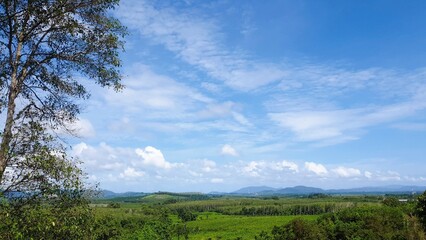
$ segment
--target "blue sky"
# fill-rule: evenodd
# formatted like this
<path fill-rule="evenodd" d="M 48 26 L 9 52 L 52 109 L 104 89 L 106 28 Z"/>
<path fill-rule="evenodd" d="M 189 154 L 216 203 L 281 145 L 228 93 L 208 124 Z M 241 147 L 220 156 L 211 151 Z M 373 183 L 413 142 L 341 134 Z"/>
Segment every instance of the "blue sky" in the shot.
<path fill-rule="evenodd" d="M 72 154 L 83 161 L 90 180 L 100 182 L 101 187 L 115 191 L 202 191 L 232 191 L 244 186 L 263 185 L 278 187 L 305 185 L 326 188 L 346 188 L 362 186 L 399 185 L 426 185 L 426 28 L 425 1 L 419 1 L 149 1 L 123 0 L 120 7 L 112 13 L 128 27 L 130 35 L 126 37 L 126 51 L 122 54 L 125 89 L 119 93 L 87 83 L 93 98 L 81 103 L 85 108 L 75 127 L 81 137 L 71 140 Z"/>

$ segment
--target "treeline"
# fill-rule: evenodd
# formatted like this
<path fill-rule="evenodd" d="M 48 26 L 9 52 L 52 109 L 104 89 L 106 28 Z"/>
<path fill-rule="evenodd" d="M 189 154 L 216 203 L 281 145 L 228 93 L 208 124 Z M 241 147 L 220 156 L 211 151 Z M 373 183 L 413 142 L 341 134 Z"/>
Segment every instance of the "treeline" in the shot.
<path fill-rule="evenodd" d="M 276 226 L 269 232 L 264 231 L 254 238 L 257 240 L 329 240 L 352 239 L 375 240 L 380 239 L 417 240 L 421 240 L 425 239 L 424 231 L 418 219 L 413 212 L 405 212 L 404 208 L 384 206 L 380 207 L 375 206 L 371 207 L 361 207 L 345 209 L 335 213 L 324 214 L 315 221 L 310 221 L 299 218 L 294 220 L 282 226 Z"/>
<path fill-rule="evenodd" d="M 331 202 L 329 203 L 299 204 L 282 204 L 261 206 L 237 206 L 226 206 L 219 204 L 193 205 L 187 205 L 169 206 L 172 211 L 183 209 L 195 212 L 214 212 L 226 215 L 260 216 L 276 216 L 299 215 L 317 215 L 325 213 L 329 213 L 339 211 L 346 208 L 353 207 L 357 205 L 357 203 L 348 202 L 340 203 L 335 203 Z"/>
<path fill-rule="evenodd" d="M 267 216 L 290 215 L 317 215 L 325 213 L 335 212 L 340 210 L 346 208 L 354 206 L 354 204 L 350 203 L 326 203 L 322 204 L 305 204 L 301 205 L 279 206 L 270 206 L 248 207 L 243 207 L 239 213 L 239 215 L 254 216 Z"/>

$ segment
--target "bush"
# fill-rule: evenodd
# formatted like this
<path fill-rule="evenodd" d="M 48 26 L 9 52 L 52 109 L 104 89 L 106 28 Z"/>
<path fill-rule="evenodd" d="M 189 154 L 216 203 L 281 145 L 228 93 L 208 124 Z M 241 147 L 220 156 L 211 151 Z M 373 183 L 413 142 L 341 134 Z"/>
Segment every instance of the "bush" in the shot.
<path fill-rule="evenodd" d="M 11 204 L 3 202 L 0 207 L 0 225 L 1 239 L 74 239 L 91 239 L 94 219 L 93 215 L 88 205 L 71 205 L 67 208 L 63 208 L 47 204 L 41 205 L 30 204 L 17 207 Z"/>

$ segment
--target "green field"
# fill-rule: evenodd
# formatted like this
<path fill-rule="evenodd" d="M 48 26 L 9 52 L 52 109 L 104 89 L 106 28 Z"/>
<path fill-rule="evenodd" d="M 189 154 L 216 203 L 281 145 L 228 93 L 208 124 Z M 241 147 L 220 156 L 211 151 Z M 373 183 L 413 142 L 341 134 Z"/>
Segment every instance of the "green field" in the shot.
<path fill-rule="evenodd" d="M 314 220 L 318 217 L 316 215 L 306 216 L 308 215 L 296 216 L 254 216 L 256 217 L 246 216 L 225 215 L 214 213 L 203 213 L 198 216 L 197 221 L 190 221 L 187 225 L 191 232 L 190 239 L 198 239 L 202 240 L 213 239 L 236 239 L 239 237 L 242 239 L 254 239 L 254 236 L 258 234 L 262 231 L 270 231 L 273 226 L 280 226 L 285 224 L 297 217 L 309 220 Z"/>

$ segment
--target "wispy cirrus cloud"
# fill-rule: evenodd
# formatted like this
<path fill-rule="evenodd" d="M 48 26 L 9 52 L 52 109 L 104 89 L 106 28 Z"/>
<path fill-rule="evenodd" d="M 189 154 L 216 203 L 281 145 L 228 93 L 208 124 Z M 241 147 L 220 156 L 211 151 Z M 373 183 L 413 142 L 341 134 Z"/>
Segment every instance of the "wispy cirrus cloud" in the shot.
<path fill-rule="evenodd" d="M 123 81 L 126 87 L 119 93 L 112 92 L 112 90 L 105 91 L 100 98 L 105 102 L 109 112 L 115 112 L 123 117 L 114 120 L 110 125 L 110 129 L 119 132 L 126 130 L 126 134 L 131 134 L 138 130 L 142 129 L 150 131 L 168 132 L 185 131 L 200 131 L 221 130 L 241 132 L 253 127 L 253 124 L 247 119 L 242 111 L 241 105 L 233 101 L 220 101 L 206 95 L 198 89 L 170 76 L 159 74 L 146 65 L 140 64 L 136 64 L 128 68 L 128 75 Z"/>
<path fill-rule="evenodd" d="M 281 127 L 287 129 L 295 134 L 298 140 L 303 141 L 320 141 L 335 140 L 347 141 L 359 138 L 361 132 L 367 128 L 383 124 L 388 124 L 411 116 L 422 110 L 426 109 L 426 104 L 424 100 L 415 100 L 381 106 L 343 109 L 333 110 L 305 110 L 301 111 L 293 110 L 287 112 L 275 113 L 269 113 L 269 117 Z"/>
<path fill-rule="evenodd" d="M 178 12 L 173 8 L 157 7 L 144 1 L 139 1 L 136 3 L 123 3 L 120 8 L 117 14 L 127 26 L 139 32 L 143 37 L 147 37 L 156 43 L 164 46 L 170 51 L 174 52 L 181 60 L 194 66 L 207 73 L 214 78 L 224 81 L 225 84 L 233 88 L 243 90 L 252 90 L 258 87 L 263 86 L 281 79 L 287 75 L 286 71 L 275 64 L 261 62 L 252 60 L 243 53 L 229 50 L 225 47 L 221 40 L 221 30 L 214 22 L 198 16 L 193 13 Z"/>
<path fill-rule="evenodd" d="M 252 91 L 262 88 L 265 95 L 258 100 L 263 101 L 267 112 L 256 117 L 265 123 L 270 119 L 284 130 L 294 134 L 296 141 L 318 142 L 320 146 L 334 144 L 357 139 L 370 127 L 395 122 L 414 115 L 425 108 L 424 102 L 426 98 L 423 93 L 425 88 L 426 69 L 422 68 L 409 71 L 372 67 L 368 68 L 354 68 L 349 65 L 333 63 L 319 63 L 295 60 L 291 62 L 285 60 L 272 62 L 260 60 L 250 56 L 249 52 L 236 51 L 226 46 L 220 23 L 206 17 L 202 14 L 189 9 L 180 9 L 144 1 L 123 3 L 117 14 L 129 27 L 139 33 L 141 37 L 161 46 L 175 55 L 178 59 L 211 77 L 212 80 L 202 82 L 201 87 L 213 92 L 218 92 L 221 87 L 212 81 L 220 82 L 238 91 Z M 253 127 L 252 121 L 237 111 L 227 109 L 228 103 L 216 103 L 208 98 L 198 98 L 203 95 L 187 95 L 197 97 L 197 101 L 207 101 L 205 110 L 196 113 L 199 117 L 211 114 L 220 114 L 227 110 L 241 127 Z M 184 107 L 186 104 L 179 104 L 179 99 L 172 101 L 165 99 L 158 99 L 158 92 L 154 92 L 150 105 Z M 211 123 L 204 127 L 212 127 L 216 125 Z M 347 104 L 349 98 L 351 105 Z M 360 92 L 364 92 L 360 98 Z"/>

